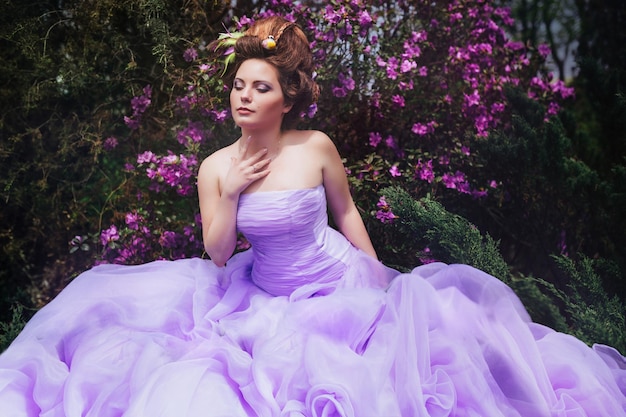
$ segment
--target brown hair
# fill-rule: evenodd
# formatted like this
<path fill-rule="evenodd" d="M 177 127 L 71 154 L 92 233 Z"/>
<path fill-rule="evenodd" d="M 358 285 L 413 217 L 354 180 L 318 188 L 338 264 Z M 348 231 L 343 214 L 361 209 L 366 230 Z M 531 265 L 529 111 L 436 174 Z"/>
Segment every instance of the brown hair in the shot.
<path fill-rule="evenodd" d="M 285 115 L 281 126 L 283 130 L 295 127 L 300 118 L 301 113 L 317 100 L 319 93 L 319 87 L 312 77 L 313 71 L 313 58 L 308 39 L 302 29 L 298 25 L 278 16 L 274 16 L 255 22 L 236 42 L 234 48 L 235 57 L 234 64 L 229 67 L 223 79 L 231 86 L 236 73 L 242 63 L 249 59 L 262 59 L 275 67 L 278 72 L 278 78 L 286 103 L 292 106 L 291 110 Z M 263 41 L 271 36 L 275 39 L 276 45 L 271 50 L 263 46 Z"/>

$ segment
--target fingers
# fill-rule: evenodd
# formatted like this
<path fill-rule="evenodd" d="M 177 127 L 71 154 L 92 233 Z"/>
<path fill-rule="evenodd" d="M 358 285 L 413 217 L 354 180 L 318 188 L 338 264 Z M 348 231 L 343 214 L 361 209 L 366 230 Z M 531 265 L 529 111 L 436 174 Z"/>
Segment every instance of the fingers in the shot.
<path fill-rule="evenodd" d="M 239 150 L 239 155 L 231 157 L 231 165 L 227 175 L 227 179 L 225 189 L 232 190 L 233 193 L 238 193 L 242 191 L 250 184 L 266 176 L 270 173 L 270 158 L 265 158 L 268 151 L 266 147 L 262 149 L 250 156 L 246 156 L 252 139 L 250 135 L 242 144 Z"/>
<path fill-rule="evenodd" d="M 264 173 L 265 171 L 269 172 L 269 170 L 267 169 L 270 162 L 270 159 L 263 159 L 251 165 L 251 166 L 253 170 L 253 173 Z"/>

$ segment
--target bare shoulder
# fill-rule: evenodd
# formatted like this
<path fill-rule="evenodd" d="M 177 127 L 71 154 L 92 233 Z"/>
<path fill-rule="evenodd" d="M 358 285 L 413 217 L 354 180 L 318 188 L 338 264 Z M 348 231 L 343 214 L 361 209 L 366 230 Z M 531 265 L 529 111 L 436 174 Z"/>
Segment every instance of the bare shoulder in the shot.
<path fill-rule="evenodd" d="M 200 165 L 198 173 L 198 184 L 199 188 L 203 188 L 206 186 L 216 187 L 219 189 L 222 178 L 228 170 L 231 159 L 235 154 L 236 148 L 233 143 L 216 151 L 204 159 Z"/>
<path fill-rule="evenodd" d="M 200 166 L 200 171 L 209 172 L 215 170 L 219 171 L 221 167 L 229 164 L 232 156 L 234 156 L 233 152 L 234 148 L 234 144 L 231 144 L 216 151 L 211 154 L 205 158 L 202 162 Z"/>
<path fill-rule="evenodd" d="M 335 144 L 327 134 L 321 131 L 315 130 L 303 130 L 299 131 L 292 131 L 293 141 L 306 147 L 308 150 L 327 153 L 327 152 L 336 150 Z"/>

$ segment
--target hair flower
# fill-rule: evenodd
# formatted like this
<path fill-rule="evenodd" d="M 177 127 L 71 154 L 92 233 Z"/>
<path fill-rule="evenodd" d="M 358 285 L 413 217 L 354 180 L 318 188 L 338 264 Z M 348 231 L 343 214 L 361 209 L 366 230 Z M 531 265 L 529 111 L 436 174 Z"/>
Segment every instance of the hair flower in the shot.
<path fill-rule="evenodd" d="M 275 49 L 276 47 L 276 41 L 272 35 L 269 35 L 267 38 L 262 41 L 262 45 L 265 49 L 270 50 L 270 51 Z"/>

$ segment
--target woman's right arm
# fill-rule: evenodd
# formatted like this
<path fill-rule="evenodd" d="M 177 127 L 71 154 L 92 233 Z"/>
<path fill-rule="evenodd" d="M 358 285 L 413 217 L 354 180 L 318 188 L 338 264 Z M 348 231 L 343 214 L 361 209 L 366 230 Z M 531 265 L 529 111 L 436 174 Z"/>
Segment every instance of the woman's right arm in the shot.
<path fill-rule="evenodd" d="M 260 151 L 250 157 L 245 157 L 249 139 L 241 148 L 238 157 L 230 157 L 230 166 L 225 160 L 228 156 L 227 152 L 219 151 L 205 159 L 201 164 L 198 174 L 198 191 L 200 210 L 202 221 L 202 236 L 205 250 L 217 266 L 224 266 L 235 250 L 237 239 L 236 221 L 239 196 L 252 182 L 264 177 L 269 173 L 268 165 L 269 159 L 263 159 L 267 151 Z M 226 175 L 220 180 L 225 171 Z"/>
<path fill-rule="evenodd" d="M 200 211 L 202 222 L 202 232 L 204 249 L 217 266 L 223 266 L 233 253 L 236 245 L 236 215 L 238 200 L 238 195 L 227 195 L 220 192 L 219 179 L 215 169 L 218 162 L 213 156 L 203 160 L 198 173 L 198 192 Z"/>

